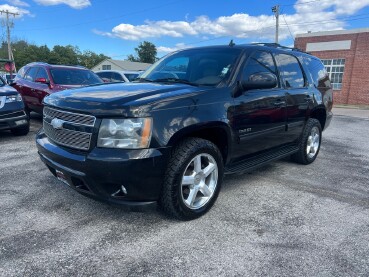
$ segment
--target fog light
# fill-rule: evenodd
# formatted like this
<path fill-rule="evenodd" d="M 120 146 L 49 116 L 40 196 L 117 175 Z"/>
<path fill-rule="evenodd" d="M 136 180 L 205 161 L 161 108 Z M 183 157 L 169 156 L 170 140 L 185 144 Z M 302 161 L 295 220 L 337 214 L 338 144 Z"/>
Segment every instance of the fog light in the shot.
<path fill-rule="evenodd" d="M 15 121 L 15 125 L 19 126 L 20 125 L 26 124 L 27 122 L 27 120 L 18 120 L 20 121 Z"/>
<path fill-rule="evenodd" d="M 121 190 L 126 196 L 127 192 L 126 188 L 122 185 L 121 188 Z"/>

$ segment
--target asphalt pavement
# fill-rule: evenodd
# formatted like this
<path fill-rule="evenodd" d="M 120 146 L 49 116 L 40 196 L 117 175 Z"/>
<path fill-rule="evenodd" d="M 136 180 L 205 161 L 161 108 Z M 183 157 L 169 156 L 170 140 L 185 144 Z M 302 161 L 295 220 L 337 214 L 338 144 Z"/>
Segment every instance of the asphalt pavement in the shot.
<path fill-rule="evenodd" d="M 54 178 L 39 159 L 34 142 L 35 133 L 41 126 L 41 118 L 33 117 L 30 135 L 23 137 L 14 137 L 8 132 L 0 131 L 0 276 L 239 276 L 369 276 L 369 117 L 335 109 L 336 114 L 330 127 L 324 132 L 321 151 L 316 161 L 308 166 L 298 165 L 286 159 L 272 163 L 250 174 L 227 176 L 217 202 L 209 213 L 197 220 L 186 222 L 171 220 L 155 209 L 142 212 L 133 212 L 98 202 L 80 195 Z"/>

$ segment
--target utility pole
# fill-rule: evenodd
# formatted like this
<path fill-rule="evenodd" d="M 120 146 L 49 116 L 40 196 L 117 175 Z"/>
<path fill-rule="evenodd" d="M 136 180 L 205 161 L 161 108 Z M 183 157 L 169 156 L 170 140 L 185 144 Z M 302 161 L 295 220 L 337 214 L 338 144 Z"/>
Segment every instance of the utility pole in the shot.
<path fill-rule="evenodd" d="M 280 7 L 281 6 L 277 5 L 273 7 L 272 6 L 272 10 L 275 15 L 276 19 L 276 28 L 275 39 L 275 43 L 278 44 L 279 42 L 279 19 Z"/>
<path fill-rule="evenodd" d="M 11 46 L 11 41 L 10 30 L 13 26 L 13 24 L 10 20 L 9 16 L 11 15 L 14 17 L 20 14 L 16 13 L 13 13 L 7 10 L 1 10 L 0 13 L 6 15 L 6 23 L 5 23 L 7 30 L 7 36 L 8 54 L 8 59 L 13 61 L 13 65 L 15 66 L 15 63 L 13 57 Z M 13 69 L 12 65 L 10 69 L 10 73 L 12 76 Z"/>

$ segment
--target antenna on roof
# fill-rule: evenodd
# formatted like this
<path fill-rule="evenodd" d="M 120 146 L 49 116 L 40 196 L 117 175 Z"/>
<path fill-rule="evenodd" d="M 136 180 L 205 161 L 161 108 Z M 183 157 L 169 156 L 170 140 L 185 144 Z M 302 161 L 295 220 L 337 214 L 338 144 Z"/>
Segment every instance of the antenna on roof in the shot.
<path fill-rule="evenodd" d="M 236 45 L 233 41 L 233 40 L 232 38 L 229 44 L 230 47 L 232 47 Z"/>

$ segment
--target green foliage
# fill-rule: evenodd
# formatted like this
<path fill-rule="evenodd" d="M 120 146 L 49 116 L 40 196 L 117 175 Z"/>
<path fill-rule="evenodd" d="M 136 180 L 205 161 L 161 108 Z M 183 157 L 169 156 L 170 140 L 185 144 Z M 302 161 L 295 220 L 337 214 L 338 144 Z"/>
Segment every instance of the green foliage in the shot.
<path fill-rule="evenodd" d="M 127 58 L 127 60 L 135 62 L 152 63 L 153 63 L 157 60 L 156 55 L 157 55 L 157 51 L 156 47 L 153 43 L 146 41 L 144 41 L 137 47 L 135 49 L 137 56 L 129 55 Z"/>
<path fill-rule="evenodd" d="M 29 43 L 23 40 L 20 40 L 12 43 L 13 54 L 17 69 L 19 69 L 23 66 L 31 62 L 44 62 L 52 64 L 69 65 L 81 65 L 89 68 L 93 67 L 102 61 L 111 57 L 109 57 L 102 54 L 97 54 L 89 50 L 82 52 L 80 50 L 77 46 L 68 45 L 66 46 L 55 45 L 51 51 L 46 45 L 39 46 Z M 8 58 L 7 50 L 7 46 L 6 42 L 2 42 L 0 50 L 0 58 Z"/>

